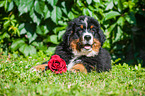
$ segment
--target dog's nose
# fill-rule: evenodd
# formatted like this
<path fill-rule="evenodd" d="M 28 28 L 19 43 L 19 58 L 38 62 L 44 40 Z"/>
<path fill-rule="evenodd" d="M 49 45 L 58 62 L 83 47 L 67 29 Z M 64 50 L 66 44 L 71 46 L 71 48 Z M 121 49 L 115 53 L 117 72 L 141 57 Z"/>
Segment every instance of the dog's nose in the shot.
<path fill-rule="evenodd" d="M 89 41 L 91 38 L 91 36 L 89 35 L 85 35 L 84 38 L 85 40 Z"/>

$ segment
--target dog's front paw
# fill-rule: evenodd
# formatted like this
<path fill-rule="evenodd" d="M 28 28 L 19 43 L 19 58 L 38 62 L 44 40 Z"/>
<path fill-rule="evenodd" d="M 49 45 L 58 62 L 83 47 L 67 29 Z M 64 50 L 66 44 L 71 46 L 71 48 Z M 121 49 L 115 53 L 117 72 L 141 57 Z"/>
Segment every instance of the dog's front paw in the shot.
<path fill-rule="evenodd" d="M 76 73 L 77 72 L 87 73 L 87 70 L 83 64 L 76 64 L 68 71 Z"/>
<path fill-rule="evenodd" d="M 41 64 L 43 65 L 38 65 L 33 67 L 30 69 L 32 72 L 37 71 L 41 71 L 39 70 L 43 71 L 47 69 L 46 67 L 48 67 L 48 64 Z"/>

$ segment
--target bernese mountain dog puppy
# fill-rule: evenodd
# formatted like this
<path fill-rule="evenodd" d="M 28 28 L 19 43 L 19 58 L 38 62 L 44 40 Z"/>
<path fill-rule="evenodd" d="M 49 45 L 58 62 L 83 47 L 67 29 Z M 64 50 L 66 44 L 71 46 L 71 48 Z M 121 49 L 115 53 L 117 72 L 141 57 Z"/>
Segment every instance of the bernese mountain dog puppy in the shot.
<path fill-rule="evenodd" d="M 96 70 L 97 72 L 108 71 L 111 69 L 111 57 L 108 51 L 104 49 L 101 47 L 103 44 L 105 40 L 105 36 L 103 33 L 97 20 L 91 17 L 87 16 L 81 16 L 69 22 L 66 31 L 63 36 L 63 41 L 57 46 L 54 54 L 56 54 L 60 56 L 66 62 L 67 66 L 67 70 L 73 72 L 83 72 L 88 73 L 86 72 L 91 72 L 91 70 Z M 47 65 L 48 64 L 45 64 L 41 65 L 41 66 L 39 65 L 32 68 L 34 69 L 35 67 L 36 71 L 40 69 L 43 71 Z"/>

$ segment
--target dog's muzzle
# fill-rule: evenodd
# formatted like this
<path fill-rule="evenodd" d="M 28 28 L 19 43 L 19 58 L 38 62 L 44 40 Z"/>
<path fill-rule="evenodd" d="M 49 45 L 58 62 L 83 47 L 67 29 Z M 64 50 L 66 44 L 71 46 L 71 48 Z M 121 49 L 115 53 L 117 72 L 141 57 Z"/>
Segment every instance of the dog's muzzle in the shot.
<path fill-rule="evenodd" d="M 82 40 L 83 45 L 83 49 L 87 50 L 91 50 L 92 48 L 93 41 L 93 37 L 91 33 L 87 33 L 83 35 L 83 42 Z"/>

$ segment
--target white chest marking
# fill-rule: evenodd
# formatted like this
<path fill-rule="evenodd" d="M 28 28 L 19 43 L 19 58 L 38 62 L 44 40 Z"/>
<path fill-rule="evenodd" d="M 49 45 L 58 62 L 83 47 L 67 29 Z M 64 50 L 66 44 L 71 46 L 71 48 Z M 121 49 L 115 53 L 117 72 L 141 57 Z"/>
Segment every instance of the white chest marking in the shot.
<path fill-rule="evenodd" d="M 92 57 L 91 56 L 93 57 L 99 54 L 97 53 L 99 52 L 96 52 L 91 49 L 89 50 L 91 51 L 87 51 L 82 49 L 81 51 L 76 51 L 78 50 L 74 51 L 73 52 L 74 55 L 80 57 L 78 56 L 83 56 L 84 55 L 88 57 Z"/>
<path fill-rule="evenodd" d="M 78 58 L 80 56 L 75 56 L 74 58 L 70 60 L 70 62 L 67 67 L 68 72 L 75 64 L 74 60 Z"/>

